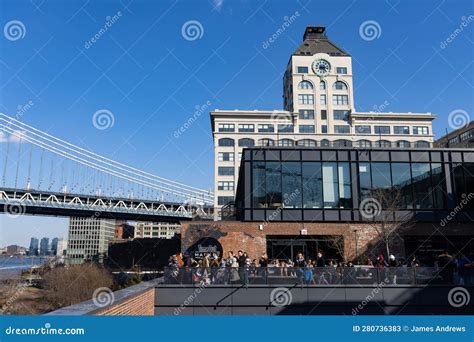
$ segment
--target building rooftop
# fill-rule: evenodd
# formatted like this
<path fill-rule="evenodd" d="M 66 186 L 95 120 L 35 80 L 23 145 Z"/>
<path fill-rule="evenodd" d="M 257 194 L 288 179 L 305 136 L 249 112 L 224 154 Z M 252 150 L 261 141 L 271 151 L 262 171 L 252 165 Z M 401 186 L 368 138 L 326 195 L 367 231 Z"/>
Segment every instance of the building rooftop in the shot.
<path fill-rule="evenodd" d="M 318 53 L 325 53 L 331 56 L 351 56 L 346 52 L 337 46 L 326 36 L 325 32 L 326 28 L 323 26 L 307 26 L 303 37 L 303 41 L 301 45 L 297 48 L 293 55 L 298 55 L 309 56 L 314 55 Z"/>

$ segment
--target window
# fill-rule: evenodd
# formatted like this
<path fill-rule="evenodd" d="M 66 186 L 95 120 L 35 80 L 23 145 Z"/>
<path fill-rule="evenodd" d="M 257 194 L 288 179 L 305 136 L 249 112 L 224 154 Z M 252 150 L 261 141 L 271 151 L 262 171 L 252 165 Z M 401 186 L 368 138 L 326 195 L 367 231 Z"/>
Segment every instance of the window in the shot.
<path fill-rule="evenodd" d="M 343 120 L 347 121 L 348 120 L 349 112 L 348 110 L 334 110 L 333 113 L 333 118 L 336 120 Z"/>
<path fill-rule="evenodd" d="M 298 89 L 313 89 L 313 86 L 311 82 L 307 81 L 301 81 L 298 85 Z"/>
<path fill-rule="evenodd" d="M 308 67 L 300 66 L 298 66 L 297 69 L 297 73 L 308 73 Z"/>
<path fill-rule="evenodd" d="M 461 134 L 460 134 L 459 138 L 461 142 L 468 140 L 469 140 L 474 137 L 474 129 L 471 129 L 467 131 Z"/>
<path fill-rule="evenodd" d="M 243 138 L 238 141 L 238 145 L 241 147 L 253 147 L 255 144 L 254 140 L 252 139 L 247 138 Z"/>
<path fill-rule="evenodd" d="M 259 142 L 259 146 L 274 146 L 274 140 L 270 139 L 260 139 Z"/>
<path fill-rule="evenodd" d="M 348 96 L 346 95 L 333 95 L 333 105 L 348 105 Z"/>
<path fill-rule="evenodd" d="M 281 163 L 277 162 L 266 162 L 266 190 L 265 192 L 266 202 L 269 208 L 277 208 L 282 207 L 283 204 L 281 184 Z"/>
<path fill-rule="evenodd" d="M 232 181 L 219 181 L 218 184 L 218 190 L 227 191 L 233 191 L 234 189 L 234 182 Z"/>
<path fill-rule="evenodd" d="M 218 196 L 218 205 L 225 205 L 229 203 L 229 202 L 233 202 L 234 199 L 233 196 Z"/>
<path fill-rule="evenodd" d="M 352 142 L 348 140 L 342 139 L 338 139 L 333 142 L 333 146 L 336 147 L 352 147 Z"/>
<path fill-rule="evenodd" d="M 402 140 L 400 140 L 396 142 L 396 146 L 398 147 L 402 147 L 405 148 L 410 147 L 410 142 L 408 141 Z"/>
<path fill-rule="evenodd" d="M 294 131 L 294 126 L 292 125 L 286 125 L 282 124 L 284 125 L 278 125 L 278 132 L 281 133 L 293 133 Z"/>
<path fill-rule="evenodd" d="M 254 132 L 254 125 L 252 124 L 239 124 L 239 132 Z"/>
<path fill-rule="evenodd" d="M 425 141 L 416 141 L 415 143 L 415 147 L 420 148 L 426 148 L 430 147 L 430 143 Z"/>
<path fill-rule="evenodd" d="M 326 90 L 326 82 L 324 81 L 320 81 L 320 90 Z"/>
<path fill-rule="evenodd" d="M 347 74 L 347 67 L 336 67 L 336 73 L 339 74 Z"/>
<path fill-rule="evenodd" d="M 328 125 L 322 125 L 321 128 L 321 132 L 324 133 L 328 133 L 327 126 Z"/>
<path fill-rule="evenodd" d="M 320 146 L 329 146 L 329 140 L 325 139 L 324 139 L 320 141 Z"/>
<path fill-rule="evenodd" d="M 413 134 L 416 135 L 427 135 L 429 134 L 427 126 L 414 126 L 413 129 Z"/>
<path fill-rule="evenodd" d="M 360 140 L 358 141 L 357 142 L 357 146 L 363 148 L 371 147 L 371 145 L 372 145 L 370 141 L 366 140 Z"/>
<path fill-rule="evenodd" d="M 451 145 L 459 143 L 459 136 L 452 138 L 448 140 L 448 144 Z"/>
<path fill-rule="evenodd" d="M 327 110 L 321 110 L 321 119 L 323 120 L 327 120 Z"/>
<path fill-rule="evenodd" d="M 218 161 L 234 161 L 234 153 L 232 152 L 219 152 L 218 155 Z"/>
<path fill-rule="evenodd" d="M 324 162 L 322 165 L 323 200 L 325 208 L 347 208 L 351 207 L 351 193 L 350 170 L 349 163 Z"/>
<path fill-rule="evenodd" d="M 259 124 L 258 127 L 258 132 L 264 133 L 262 132 L 268 132 L 273 133 L 274 131 L 274 125 L 270 124 Z"/>
<path fill-rule="evenodd" d="M 350 132 L 350 126 L 348 125 L 334 125 L 334 133 L 339 134 L 349 134 Z"/>
<path fill-rule="evenodd" d="M 299 110 L 299 119 L 314 119 L 314 110 Z"/>
<path fill-rule="evenodd" d="M 320 162 L 303 162 L 302 168 L 303 208 L 322 208 L 323 204 L 322 202 L 323 192 L 323 188 L 321 164 Z"/>
<path fill-rule="evenodd" d="M 314 97 L 313 95 L 303 94 L 299 94 L 298 97 L 299 104 L 314 104 Z"/>
<path fill-rule="evenodd" d="M 218 167 L 218 175 L 223 176 L 233 176 L 234 174 L 234 167 Z"/>
<path fill-rule="evenodd" d="M 218 131 L 221 132 L 234 132 L 235 128 L 234 124 L 219 124 L 218 127 Z"/>
<path fill-rule="evenodd" d="M 234 140 L 229 138 L 221 138 L 223 139 L 219 139 L 218 144 L 220 146 L 234 146 Z"/>
<path fill-rule="evenodd" d="M 279 139 L 278 145 L 280 146 L 287 147 L 294 146 L 294 141 L 290 139 L 281 139 L 280 141 Z"/>
<path fill-rule="evenodd" d="M 374 144 L 375 147 L 381 147 L 386 148 L 391 147 L 391 142 L 386 140 L 378 140 L 380 141 L 376 141 Z"/>
<path fill-rule="evenodd" d="M 344 82 L 340 81 L 338 81 L 334 83 L 333 88 L 335 90 L 347 90 L 347 86 Z"/>
<path fill-rule="evenodd" d="M 326 105 L 327 103 L 326 95 L 320 95 L 320 105 Z"/>
<path fill-rule="evenodd" d="M 299 132 L 302 133 L 315 133 L 315 126 L 313 125 L 300 125 L 299 128 Z"/>
<path fill-rule="evenodd" d="M 375 134 L 390 134 L 390 126 L 375 126 L 374 129 Z"/>
<path fill-rule="evenodd" d="M 282 193 L 285 199 L 283 206 L 287 208 L 301 208 L 302 206 L 301 175 L 302 177 L 301 166 L 301 162 L 282 162 Z"/>
<path fill-rule="evenodd" d="M 297 141 L 297 145 L 299 146 L 310 147 L 315 147 L 316 145 L 316 141 L 314 140 L 308 139 L 305 139 Z"/>
<path fill-rule="evenodd" d="M 407 126 L 394 126 L 394 134 L 409 134 L 409 127 Z"/>
<path fill-rule="evenodd" d="M 355 129 L 356 134 L 370 134 L 371 132 L 371 126 L 365 125 L 357 125 L 356 124 Z"/>

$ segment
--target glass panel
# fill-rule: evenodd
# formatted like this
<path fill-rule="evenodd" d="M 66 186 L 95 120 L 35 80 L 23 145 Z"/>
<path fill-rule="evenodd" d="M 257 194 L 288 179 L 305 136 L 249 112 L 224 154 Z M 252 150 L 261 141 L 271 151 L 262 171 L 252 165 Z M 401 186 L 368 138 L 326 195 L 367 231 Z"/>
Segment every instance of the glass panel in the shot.
<path fill-rule="evenodd" d="M 458 205 L 461 201 L 463 199 L 462 194 L 465 193 L 465 189 L 463 173 L 463 169 L 461 165 L 462 164 L 453 164 L 454 181 L 455 185 L 456 201 L 456 205 Z"/>
<path fill-rule="evenodd" d="M 433 199 L 431 190 L 430 163 L 412 163 L 412 176 L 414 195 L 414 206 L 416 209 L 427 208 L 433 208 Z"/>
<path fill-rule="evenodd" d="M 282 165 L 282 188 L 284 207 L 289 208 L 302 208 L 302 191 L 301 187 L 302 181 L 301 166 L 301 162 L 283 162 Z"/>
<path fill-rule="evenodd" d="M 382 188 L 383 189 L 391 188 L 391 180 L 390 163 L 372 163 L 372 186 L 373 190 Z"/>
<path fill-rule="evenodd" d="M 253 200 L 253 208 L 262 208 L 266 206 L 265 203 L 265 162 L 253 162 L 253 182 L 252 186 L 253 190 L 252 192 Z"/>
<path fill-rule="evenodd" d="M 413 208 L 412 188 L 411 183 L 411 169 L 409 163 L 393 163 L 391 167 L 392 167 L 392 175 L 393 187 L 401 192 L 400 208 Z"/>
<path fill-rule="evenodd" d="M 359 163 L 359 168 L 358 172 L 359 176 L 360 192 L 360 199 L 362 200 L 366 198 L 370 197 L 371 189 L 371 181 L 370 168 L 370 164 L 368 163 Z"/>
<path fill-rule="evenodd" d="M 281 176 L 281 164 L 278 162 L 267 162 L 266 165 L 266 202 L 270 208 L 275 208 L 282 207 L 282 199 Z"/>
<path fill-rule="evenodd" d="M 467 208 L 472 209 L 474 208 L 474 200 L 470 199 L 472 195 L 468 195 L 474 193 L 474 164 L 470 163 L 465 163 L 464 166 L 465 183 L 466 187 L 465 188 L 465 193 L 470 197 L 466 197 L 466 200 L 468 200 L 468 202 L 466 205 Z"/>
<path fill-rule="evenodd" d="M 337 208 L 339 199 L 338 189 L 337 172 L 337 163 L 329 162 L 331 163 L 323 163 L 322 171 L 323 181 L 323 188 L 324 208 Z"/>
<path fill-rule="evenodd" d="M 317 162 L 304 162 L 302 166 L 303 190 L 303 208 L 321 208 L 323 203 L 322 202 L 322 184 L 321 163 Z"/>
<path fill-rule="evenodd" d="M 432 190 L 434 199 L 434 207 L 440 209 L 445 208 L 445 197 L 446 193 L 445 184 L 445 177 L 443 169 L 442 164 L 438 163 L 431 163 L 432 181 L 433 186 Z"/>
<path fill-rule="evenodd" d="M 349 163 L 338 163 L 338 175 L 339 193 L 340 197 L 339 202 L 339 208 L 351 208 L 352 206 L 351 186 L 350 171 Z"/>

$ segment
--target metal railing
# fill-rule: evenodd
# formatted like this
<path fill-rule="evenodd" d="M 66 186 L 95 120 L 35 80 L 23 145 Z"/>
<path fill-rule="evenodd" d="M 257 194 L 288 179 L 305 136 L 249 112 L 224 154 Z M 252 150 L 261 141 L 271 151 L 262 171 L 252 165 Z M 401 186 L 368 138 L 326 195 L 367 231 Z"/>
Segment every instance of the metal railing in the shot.
<path fill-rule="evenodd" d="M 304 285 L 364 285 L 369 286 L 378 285 L 382 286 L 405 285 L 439 284 L 448 285 L 453 283 L 452 274 L 434 267 L 391 267 L 379 268 L 367 266 L 343 267 L 248 267 L 241 268 L 235 267 L 188 267 L 180 268 L 171 266 L 164 269 L 164 284 L 215 285 L 234 285 L 245 284 L 250 285 L 265 284 L 269 285 L 276 284 L 291 284 L 298 283 Z"/>

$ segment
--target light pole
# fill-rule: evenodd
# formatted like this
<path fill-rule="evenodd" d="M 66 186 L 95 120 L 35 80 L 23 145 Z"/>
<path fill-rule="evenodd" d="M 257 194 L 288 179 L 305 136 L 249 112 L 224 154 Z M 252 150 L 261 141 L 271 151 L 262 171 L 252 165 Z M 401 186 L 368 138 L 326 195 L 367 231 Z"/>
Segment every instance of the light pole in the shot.
<path fill-rule="evenodd" d="M 353 230 L 355 237 L 355 259 L 357 265 L 358 251 L 358 240 L 357 231 L 358 233 L 357 229 L 355 229 Z"/>

